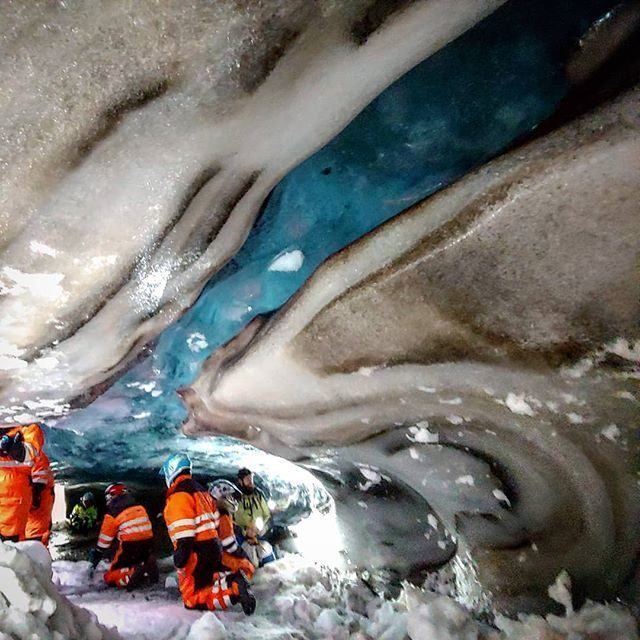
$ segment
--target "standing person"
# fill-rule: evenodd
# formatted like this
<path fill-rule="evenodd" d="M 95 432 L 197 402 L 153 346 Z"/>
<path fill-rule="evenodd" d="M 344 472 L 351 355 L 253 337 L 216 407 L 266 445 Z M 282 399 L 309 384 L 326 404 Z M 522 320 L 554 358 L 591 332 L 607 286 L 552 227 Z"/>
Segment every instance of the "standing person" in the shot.
<path fill-rule="evenodd" d="M 92 531 L 97 525 L 98 512 L 95 503 L 95 498 L 92 492 L 86 492 L 81 498 L 80 502 L 75 505 L 69 517 L 69 527 L 73 532 L 81 534 L 86 534 Z"/>
<path fill-rule="evenodd" d="M 103 520 L 96 547 L 90 551 L 90 561 L 94 569 L 105 553 L 114 544 L 118 544 L 111 565 L 103 577 L 108 585 L 131 590 L 144 585 L 158 582 L 158 569 L 153 553 L 153 534 L 151 522 L 144 507 L 137 503 L 123 483 L 112 483 L 105 491 L 107 512 Z"/>
<path fill-rule="evenodd" d="M 255 486 L 253 472 L 246 468 L 241 468 L 238 473 L 238 485 L 242 494 L 236 511 L 234 515 L 234 520 L 242 535 L 242 548 L 255 566 L 260 567 L 275 560 L 275 556 L 272 546 L 265 538 L 270 526 L 271 514 L 266 498 L 260 489 Z"/>
<path fill-rule="evenodd" d="M 233 604 L 240 603 L 245 614 L 250 615 L 254 612 L 256 601 L 242 572 L 223 573 L 222 552 L 218 536 L 219 513 L 210 494 L 191 477 L 191 461 L 187 454 L 175 453 L 167 459 L 160 471 L 168 487 L 164 517 L 174 549 L 173 559 L 178 572 L 179 587 L 185 607 L 189 609 L 226 609 Z"/>
<path fill-rule="evenodd" d="M 54 502 L 54 477 L 48 457 L 42 449 L 37 456 L 31 469 L 32 495 L 32 504 L 28 516 L 25 534 L 26 540 L 37 540 L 48 546 L 51 533 L 52 519 L 52 513 Z"/>
<path fill-rule="evenodd" d="M 44 441 L 44 437 L 40 426 L 36 424 L 23 425 L 0 427 L 0 540 L 8 540 L 13 541 L 24 540 L 27 522 L 32 502 L 31 469 L 42 448 Z"/>
<path fill-rule="evenodd" d="M 238 506 L 238 500 L 241 494 L 238 488 L 226 479 L 219 479 L 209 484 L 208 489 L 215 501 L 219 514 L 219 524 L 218 531 L 222 548 L 222 562 L 225 567 L 232 571 L 242 570 L 249 580 L 253 578 L 255 567 L 238 543 L 235 533 L 233 518 Z"/>

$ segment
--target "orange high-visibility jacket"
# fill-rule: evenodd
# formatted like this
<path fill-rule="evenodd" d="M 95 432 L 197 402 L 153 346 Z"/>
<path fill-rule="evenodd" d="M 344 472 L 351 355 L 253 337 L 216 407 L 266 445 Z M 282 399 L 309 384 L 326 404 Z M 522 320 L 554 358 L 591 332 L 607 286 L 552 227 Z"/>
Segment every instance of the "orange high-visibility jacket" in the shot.
<path fill-rule="evenodd" d="M 172 483 L 167 494 L 167 499 L 164 511 L 164 517 L 173 546 L 177 548 L 179 540 L 183 538 L 194 538 L 196 542 L 208 540 L 218 537 L 219 512 L 211 495 L 188 474 L 183 474 Z"/>
<path fill-rule="evenodd" d="M 31 479 L 34 484 L 43 484 L 48 488 L 54 488 L 54 475 L 51 468 L 48 456 L 42 451 L 39 452 L 31 468 Z"/>
<path fill-rule="evenodd" d="M 143 506 L 126 501 L 122 505 L 122 509 L 116 506 L 105 515 L 98 538 L 97 547 L 103 549 L 109 548 L 116 537 L 121 543 L 147 540 L 153 537 L 152 525 L 147 513 Z"/>
<path fill-rule="evenodd" d="M 17 425 L 13 427 L 0 429 L 0 436 L 7 435 L 13 437 L 18 433 L 22 433 L 25 450 L 25 459 L 21 462 L 5 455 L 0 455 L 0 496 L 15 496 L 23 492 L 30 495 L 31 491 L 30 484 L 31 470 L 35 460 L 40 453 L 44 443 L 44 436 L 40 427 L 36 423 L 24 426 Z"/>
<path fill-rule="evenodd" d="M 26 453 L 24 461 L 20 462 L 15 460 L 9 456 L 0 455 L 0 482 L 4 481 L 3 474 L 8 474 L 12 479 L 17 476 L 25 477 L 29 479 L 34 462 L 41 451 L 44 444 L 44 435 L 39 425 L 34 424 L 24 426 L 18 425 L 12 427 L 0 429 L 0 436 L 7 435 L 13 438 L 18 432 L 22 434 Z"/>
<path fill-rule="evenodd" d="M 239 549 L 236 538 L 234 529 L 232 516 L 224 510 L 220 510 L 220 518 L 218 532 L 223 551 L 232 554 L 236 553 Z"/>
<path fill-rule="evenodd" d="M 24 461 L 18 461 L 7 455 L 0 455 L 0 536 L 8 538 L 24 538 L 28 515 L 32 500 L 31 477 L 31 469 L 44 444 L 44 436 L 40 427 L 36 423 L 24 426 L 19 425 L 0 429 L 0 436 L 5 435 L 13 437 L 18 433 L 22 433 L 25 450 L 25 457 Z"/>

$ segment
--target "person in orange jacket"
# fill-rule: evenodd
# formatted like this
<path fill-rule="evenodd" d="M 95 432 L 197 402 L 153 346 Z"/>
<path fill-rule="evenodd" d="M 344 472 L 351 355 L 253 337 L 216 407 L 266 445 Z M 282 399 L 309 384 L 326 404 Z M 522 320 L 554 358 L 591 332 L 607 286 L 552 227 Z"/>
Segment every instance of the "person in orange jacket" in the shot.
<path fill-rule="evenodd" d="M 54 477 L 48 456 L 41 450 L 31 467 L 32 503 L 28 516 L 25 535 L 26 540 L 37 540 L 48 546 L 51 533 L 52 515 L 54 500 Z"/>
<path fill-rule="evenodd" d="M 0 427 L 0 540 L 6 540 L 15 541 L 24 540 L 27 522 L 32 502 L 31 469 L 42 448 L 44 441 L 44 435 L 39 425 L 34 424 L 5 427 Z"/>
<path fill-rule="evenodd" d="M 225 567 L 232 571 L 242 570 L 250 581 L 253 577 L 256 568 L 239 545 L 235 534 L 233 516 L 238 507 L 238 499 L 241 495 L 239 489 L 229 481 L 224 479 L 212 481 L 208 486 L 209 492 L 215 501 L 220 515 L 218 531 L 222 548 L 222 562 Z"/>
<path fill-rule="evenodd" d="M 245 577 L 240 570 L 229 574 L 222 563 L 222 552 L 218 536 L 219 514 L 211 495 L 191 477 L 191 460 L 187 454 L 177 453 L 169 457 L 160 470 L 168 488 L 164 517 L 174 549 L 173 559 L 178 572 L 179 587 L 185 607 L 189 609 L 223 610 L 238 602 L 246 615 L 251 615 L 255 609 L 256 602 Z"/>
<path fill-rule="evenodd" d="M 89 559 L 94 569 L 107 551 L 116 543 L 117 547 L 110 566 L 103 576 L 108 585 L 129 590 L 157 582 L 159 574 L 153 551 L 153 534 L 151 522 L 145 508 L 136 502 L 123 483 L 112 483 L 105 491 L 107 511 L 102 523 L 98 538 L 97 546 L 91 550 Z"/>

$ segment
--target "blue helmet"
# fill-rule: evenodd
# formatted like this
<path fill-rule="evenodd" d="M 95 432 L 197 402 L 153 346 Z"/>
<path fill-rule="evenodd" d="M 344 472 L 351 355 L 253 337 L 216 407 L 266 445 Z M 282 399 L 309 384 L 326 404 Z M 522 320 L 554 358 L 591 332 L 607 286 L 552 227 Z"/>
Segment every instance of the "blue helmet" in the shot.
<path fill-rule="evenodd" d="M 191 460 L 186 453 L 175 453 L 168 457 L 160 469 L 159 475 L 164 476 L 167 487 L 169 487 L 175 478 L 181 473 L 186 471 L 191 472 L 192 465 Z"/>

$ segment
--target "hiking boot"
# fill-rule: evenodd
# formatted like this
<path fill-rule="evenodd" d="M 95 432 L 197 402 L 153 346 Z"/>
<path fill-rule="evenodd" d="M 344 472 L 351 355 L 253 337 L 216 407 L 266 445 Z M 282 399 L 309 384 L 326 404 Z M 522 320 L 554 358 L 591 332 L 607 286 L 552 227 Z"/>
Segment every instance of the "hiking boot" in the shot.
<path fill-rule="evenodd" d="M 239 602 L 240 603 L 244 613 L 249 616 L 254 613 L 256 606 L 256 601 L 255 597 L 251 591 L 247 580 L 242 572 L 238 571 L 231 575 L 227 581 L 237 585 L 238 591 L 238 595 L 231 599 L 233 603 Z"/>
<path fill-rule="evenodd" d="M 144 564 L 144 576 L 148 585 L 152 585 L 157 583 L 159 579 L 159 571 L 156 560 L 154 556 L 150 556 Z"/>
<path fill-rule="evenodd" d="M 141 564 L 136 565 L 132 574 L 126 586 L 126 590 L 130 592 L 142 586 L 145 582 L 145 568 L 143 563 L 139 563 Z"/>

